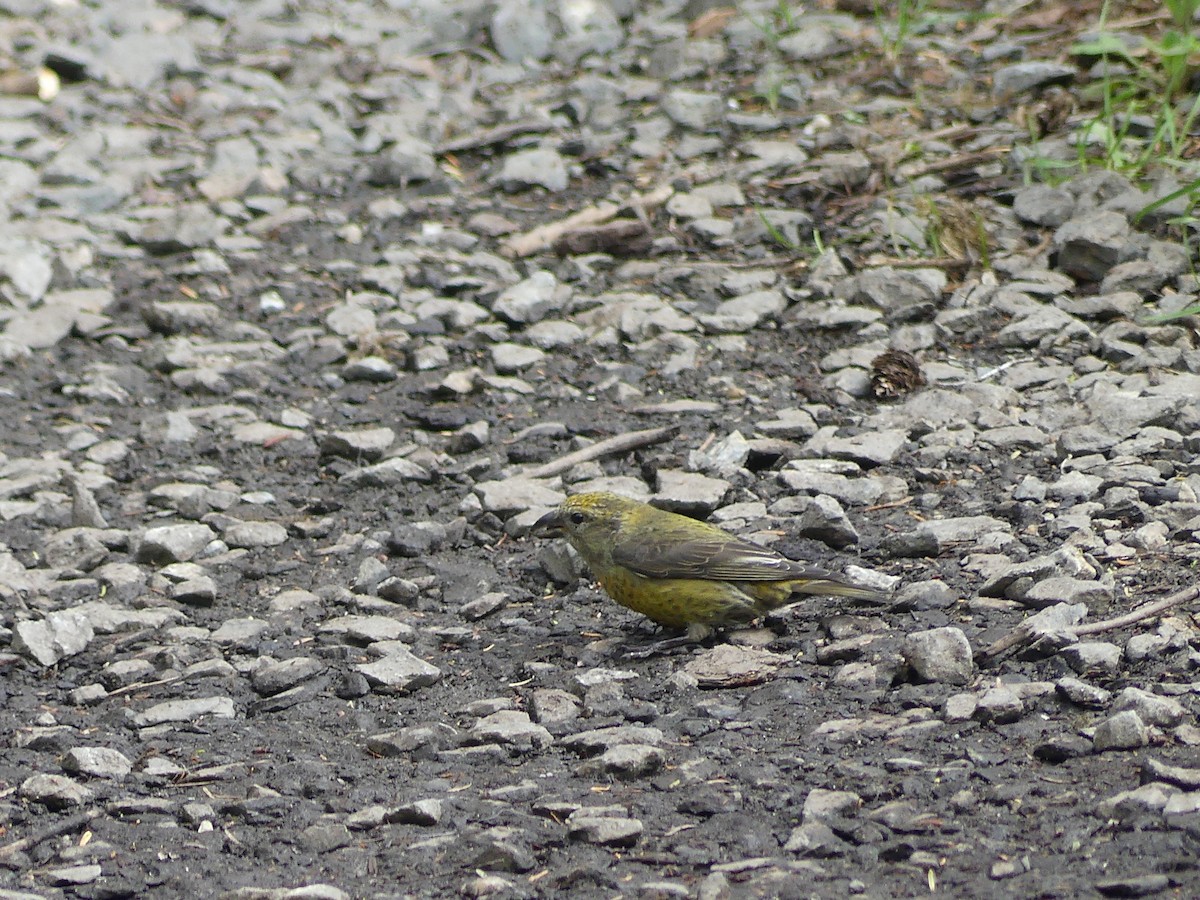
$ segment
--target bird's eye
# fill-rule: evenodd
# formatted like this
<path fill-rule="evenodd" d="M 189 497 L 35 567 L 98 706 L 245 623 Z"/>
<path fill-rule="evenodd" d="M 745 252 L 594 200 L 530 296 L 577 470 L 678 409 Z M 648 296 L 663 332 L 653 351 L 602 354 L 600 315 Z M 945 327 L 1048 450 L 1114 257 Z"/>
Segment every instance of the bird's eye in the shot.
<path fill-rule="evenodd" d="M 576 511 L 571 513 L 568 518 L 571 523 L 575 525 L 581 525 L 586 519 L 585 515 L 581 512 Z"/>

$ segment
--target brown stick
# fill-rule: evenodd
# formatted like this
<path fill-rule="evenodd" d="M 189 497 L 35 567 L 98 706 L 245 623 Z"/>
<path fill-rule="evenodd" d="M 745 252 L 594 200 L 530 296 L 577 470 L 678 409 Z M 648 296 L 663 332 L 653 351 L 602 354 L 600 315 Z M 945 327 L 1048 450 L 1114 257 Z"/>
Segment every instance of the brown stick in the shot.
<path fill-rule="evenodd" d="M 591 225 L 597 225 L 612 220 L 625 208 L 633 209 L 641 218 L 647 210 L 665 203 L 675 193 L 671 185 L 665 184 L 643 195 L 633 195 L 624 203 L 602 202 L 586 208 L 558 221 L 538 226 L 527 233 L 514 236 L 502 244 L 501 252 L 508 257 L 525 257 L 549 248 L 567 232 Z"/>
<path fill-rule="evenodd" d="M 504 255 L 512 257 L 524 257 L 549 248 L 565 233 L 590 225 L 601 224 L 615 218 L 620 208 L 616 203 L 601 203 L 578 212 L 558 221 L 538 226 L 526 233 L 512 237 L 502 245 L 501 251 Z"/>
<path fill-rule="evenodd" d="M 978 655 L 981 659 L 986 660 L 992 659 L 1005 653 L 1009 650 L 1027 641 L 1031 635 L 1031 630 L 1026 623 L 1022 623 L 1011 632 L 993 643 L 981 651 Z"/>
<path fill-rule="evenodd" d="M 1156 616 L 1163 612 L 1200 596 L 1200 585 L 1197 585 L 1118 617 L 1078 626 L 1071 630 L 1078 636 L 1084 636 L 1124 627 Z"/>
<path fill-rule="evenodd" d="M 633 449 L 662 442 L 672 436 L 677 430 L 675 426 L 665 426 L 616 435 L 537 467 L 521 474 L 525 477 L 534 478 L 545 478 L 560 474 L 581 463 L 586 462 L 608 455 L 626 452 Z"/>
<path fill-rule="evenodd" d="M 933 174 L 965 168 L 991 161 L 1011 152 L 1010 148 L 1004 147 L 998 147 L 976 152 L 965 153 L 945 158 L 929 163 L 914 166 L 910 169 L 906 169 L 902 172 L 907 179 L 914 179 L 929 174 Z"/>
<path fill-rule="evenodd" d="M 523 120 L 477 131 L 467 135 L 445 141 L 438 145 L 435 152 L 440 155 L 485 147 L 503 143 L 522 134 L 539 133 L 553 130 L 554 126 L 550 121 L 538 120 Z"/>
<path fill-rule="evenodd" d="M 1078 638 L 1121 628 L 1155 617 L 1170 609 L 1200 597 L 1200 584 L 1184 590 L 1120 616 L 1087 624 L 1064 628 L 1063 633 L 1073 635 Z M 1032 636 L 1031 631 L 1026 624 L 1022 623 L 1011 632 L 996 641 L 980 653 L 981 657 L 987 659 L 994 658 L 1027 641 Z"/>
<path fill-rule="evenodd" d="M 28 850 L 46 840 L 75 830 L 86 825 L 103 813 L 102 808 L 94 807 L 49 825 L 24 838 L 12 842 L 0 848 L 0 859 Z"/>

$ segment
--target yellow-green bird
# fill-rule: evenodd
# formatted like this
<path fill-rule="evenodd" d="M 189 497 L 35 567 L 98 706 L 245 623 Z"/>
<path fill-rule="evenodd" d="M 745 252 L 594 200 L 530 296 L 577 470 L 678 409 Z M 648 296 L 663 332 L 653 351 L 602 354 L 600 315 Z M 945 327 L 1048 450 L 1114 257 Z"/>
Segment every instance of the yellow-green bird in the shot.
<path fill-rule="evenodd" d="M 534 533 L 561 534 L 583 556 L 602 587 L 615 601 L 670 629 L 686 630 L 689 640 L 702 641 L 717 627 L 749 623 L 769 611 L 788 603 L 793 594 L 822 594 L 881 601 L 880 593 L 786 558 L 775 551 L 737 537 L 713 525 L 606 492 L 590 492 L 572 496 L 535 523 Z"/>

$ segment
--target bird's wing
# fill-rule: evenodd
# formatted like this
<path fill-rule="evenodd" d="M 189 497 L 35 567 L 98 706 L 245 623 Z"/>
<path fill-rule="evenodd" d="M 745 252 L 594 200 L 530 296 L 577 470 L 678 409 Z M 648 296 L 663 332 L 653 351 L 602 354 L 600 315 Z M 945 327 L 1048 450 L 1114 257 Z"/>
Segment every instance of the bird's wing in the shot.
<path fill-rule="evenodd" d="M 827 577 L 827 573 L 805 567 L 769 549 L 747 542 L 726 537 L 690 536 L 683 540 L 677 536 L 643 538 L 635 541 L 620 541 L 614 546 L 613 561 L 643 576 L 653 578 L 683 578 L 730 581 L 773 581 L 786 579 Z"/>

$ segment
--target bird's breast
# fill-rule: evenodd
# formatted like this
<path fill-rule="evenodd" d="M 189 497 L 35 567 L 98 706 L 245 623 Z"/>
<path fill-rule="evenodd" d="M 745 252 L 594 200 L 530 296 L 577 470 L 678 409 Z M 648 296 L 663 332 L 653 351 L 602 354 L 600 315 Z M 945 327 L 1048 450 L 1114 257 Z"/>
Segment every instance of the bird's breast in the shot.
<path fill-rule="evenodd" d="M 654 579 L 644 577 L 622 567 L 614 567 L 597 576 L 605 591 L 618 603 L 668 628 L 683 629 L 695 623 L 717 625 L 747 622 L 760 614 L 750 597 L 733 586 L 722 582 L 691 579 Z"/>

